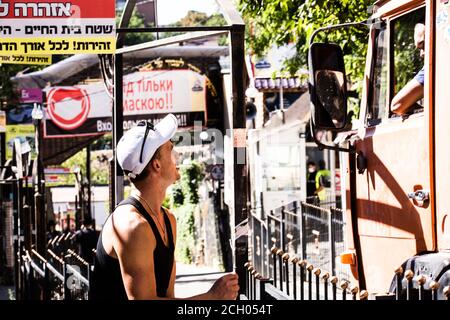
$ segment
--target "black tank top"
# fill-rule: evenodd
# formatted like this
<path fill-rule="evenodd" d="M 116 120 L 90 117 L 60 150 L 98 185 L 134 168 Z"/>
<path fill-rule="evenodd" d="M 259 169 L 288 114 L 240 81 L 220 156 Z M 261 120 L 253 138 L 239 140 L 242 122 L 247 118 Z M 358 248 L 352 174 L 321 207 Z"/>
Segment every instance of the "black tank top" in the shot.
<path fill-rule="evenodd" d="M 112 257 L 107 254 L 102 243 L 102 234 L 100 234 L 97 244 L 97 250 L 94 261 L 94 269 L 90 277 L 90 281 L 89 300 L 128 300 L 123 282 L 118 259 Z M 153 220 L 140 202 L 132 196 L 117 205 L 116 207 L 123 205 L 133 205 L 142 216 L 146 219 L 150 226 L 156 239 L 156 246 L 153 252 L 154 270 L 155 274 L 157 297 L 166 297 L 172 271 L 174 260 L 174 246 L 172 230 L 168 215 L 163 208 L 165 223 L 169 240 L 169 247 L 166 246 Z"/>

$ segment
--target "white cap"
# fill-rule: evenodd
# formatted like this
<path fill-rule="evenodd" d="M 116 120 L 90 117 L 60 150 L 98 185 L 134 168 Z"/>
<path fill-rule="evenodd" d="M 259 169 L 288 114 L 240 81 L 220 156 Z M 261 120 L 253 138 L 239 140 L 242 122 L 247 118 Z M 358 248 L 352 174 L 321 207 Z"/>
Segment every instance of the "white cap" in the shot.
<path fill-rule="evenodd" d="M 169 114 L 155 125 L 153 130 L 150 129 L 146 138 L 142 156 L 142 164 L 140 161 L 140 157 L 142 145 L 146 130 L 146 126 L 138 125 L 132 128 L 125 133 L 117 144 L 117 160 L 122 169 L 131 172 L 127 175 L 132 178 L 134 178 L 142 172 L 152 158 L 158 148 L 172 138 L 176 132 L 178 127 L 177 119 L 173 114 Z"/>

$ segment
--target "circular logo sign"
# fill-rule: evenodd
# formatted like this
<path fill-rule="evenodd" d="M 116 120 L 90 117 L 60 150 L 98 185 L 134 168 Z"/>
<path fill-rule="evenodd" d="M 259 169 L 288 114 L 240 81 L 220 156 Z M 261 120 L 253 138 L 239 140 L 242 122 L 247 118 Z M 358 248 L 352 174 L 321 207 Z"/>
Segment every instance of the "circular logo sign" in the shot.
<path fill-rule="evenodd" d="M 66 130 L 72 130 L 81 126 L 86 120 L 90 111 L 90 100 L 88 94 L 84 89 L 72 87 L 73 88 L 59 88 L 53 89 L 49 92 L 47 100 L 47 111 L 52 121 L 60 128 Z"/>

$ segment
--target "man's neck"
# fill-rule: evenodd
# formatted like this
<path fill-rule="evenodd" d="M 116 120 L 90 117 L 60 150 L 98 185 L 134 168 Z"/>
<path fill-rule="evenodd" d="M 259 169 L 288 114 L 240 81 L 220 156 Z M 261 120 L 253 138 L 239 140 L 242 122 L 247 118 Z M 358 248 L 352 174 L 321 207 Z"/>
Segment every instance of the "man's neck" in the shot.
<path fill-rule="evenodd" d="M 160 208 L 163 202 L 166 195 L 166 189 L 161 186 L 149 183 L 144 186 L 143 185 L 133 188 L 131 195 L 137 195 L 145 200 L 144 206 L 150 206 L 150 209 L 155 213 L 159 215 L 161 213 Z"/>

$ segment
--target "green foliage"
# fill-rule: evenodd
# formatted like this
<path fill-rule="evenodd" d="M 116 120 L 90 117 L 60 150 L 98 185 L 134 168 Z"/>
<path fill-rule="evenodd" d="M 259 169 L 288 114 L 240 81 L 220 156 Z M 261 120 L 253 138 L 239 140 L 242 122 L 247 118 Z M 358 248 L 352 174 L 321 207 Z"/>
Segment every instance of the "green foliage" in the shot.
<path fill-rule="evenodd" d="M 173 27 L 204 26 L 222 26 L 226 25 L 226 21 L 221 14 L 213 14 L 210 16 L 202 12 L 199 12 L 194 10 L 190 10 L 182 19 L 174 23 L 169 25 Z M 228 40 L 227 36 L 220 36 L 218 43 L 220 45 L 227 45 Z M 162 38 L 183 34 L 180 32 L 170 32 L 168 33 L 163 33 Z"/>
<path fill-rule="evenodd" d="M 397 20 L 394 25 L 394 60 L 395 94 L 408 83 L 415 75 L 423 65 L 423 61 L 420 57 L 419 50 L 416 49 L 414 41 L 414 30 L 415 24 L 419 21 L 418 14 L 420 17 L 420 11 L 415 14 L 405 15 L 405 16 Z"/>
<path fill-rule="evenodd" d="M 190 203 L 191 204 L 198 204 L 199 200 L 198 189 L 200 183 L 204 177 L 204 170 L 201 164 L 193 160 L 190 165 L 185 166 L 181 168 L 180 173 L 181 177 L 180 182 L 184 197 L 184 204 Z"/>
<path fill-rule="evenodd" d="M 175 252 L 176 260 L 184 263 L 189 264 L 193 262 L 194 249 L 196 244 L 194 234 L 195 236 L 195 223 L 194 214 L 196 209 L 196 205 L 189 203 L 174 209 L 177 220 L 177 243 Z"/>
<path fill-rule="evenodd" d="M 181 206 L 184 202 L 184 196 L 181 185 L 182 184 L 178 183 L 174 185 L 171 191 L 171 195 L 170 199 L 171 207 L 177 207 Z"/>
<path fill-rule="evenodd" d="M 177 260 L 186 263 L 192 263 L 196 243 L 195 238 L 195 221 L 194 217 L 195 212 L 198 208 L 199 199 L 198 190 L 200 184 L 204 177 L 204 169 L 202 165 L 197 162 L 193 161 L 190 165 L 184 166 L 180 169 L 180 173 L 181 177 L 179 182 L 172 187 L 171 201 L 173 210 L 177 219 L 177 247 L 175 253 Z"/>
<path fill-rule="evenodd" d="M 162 206 L 166 208 L 170 208 L 170 197 L 168 197 L 166 196 L 163 201 Z"/>
<path fill-rule="evenodd" d="M 91 181 L 92 185 L 105 185 L 109 184 L 109 178 L 108 163 L 100 163 L 94 160 L 95 158 L 95 154 L 93 151 L 91 154 Z M 76 166 L 80 167 L 83 176 L 83 180 L 86 176 L 86 151 L 87 150 L 83 149 L 67 160 L 61 164 L 61 166 L 73 170 Z M 71 174 L 60 177 L 62 182 L 57 184 L 62 185 L 75 185 L 75 175 Z"/>
<path fill-rule="evenodd" d="M 148 33 L 127 33 L 125 37 L 124 44 L 125 46 L 129 46 L 142 43 L 148 42 L 154 40 L 155 38 L 154 34 L 146 32 Z M 135 8 L 134 10 L 127 27 L 130 28 L 137 28 L 146 27 L 145 21 L 143 16 Z M 122 17 L 122 12 L 118 12 L 116 15 L 116 25 L 119 26 L 121 15 Z"/>
<path fill-rule="evenodd" d="M 291 43 L 296 44 L 297 54 L 285 62 L 283 71 L 287 72 L 293 75 L 301 68 L 305 68 L 307 64 L 307 52 L 309 45 L 309 39 L 313 31 L 321 27 L 338 23 L 362 21 L 369 17 L 368 9 L 374 0 L 264 0 L 239 0 L 239 7 L 249 27 L 247 33 L 247 48 L 257 55 L 261 56 L 273 45 L 281 46 Z M 351 81 L 356 85 L 360 83 L 363 77 L 365 57 L 367 49 L 368 32 L 366 28 L 347 28 L 327 33 L 323 33 L 321 37 L 316 37 L 315 41 L 327 41 L 339 44 L 344 49 L 346 67 L 346 71 Z M 361 90 L 361 84 L 355 88 L 359 93 Z"/>

